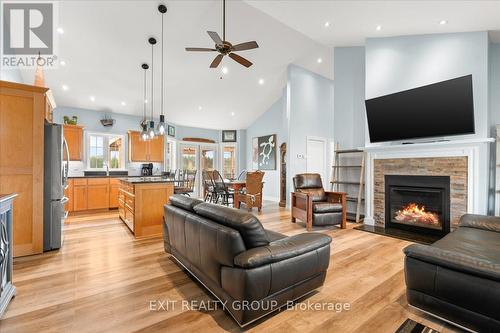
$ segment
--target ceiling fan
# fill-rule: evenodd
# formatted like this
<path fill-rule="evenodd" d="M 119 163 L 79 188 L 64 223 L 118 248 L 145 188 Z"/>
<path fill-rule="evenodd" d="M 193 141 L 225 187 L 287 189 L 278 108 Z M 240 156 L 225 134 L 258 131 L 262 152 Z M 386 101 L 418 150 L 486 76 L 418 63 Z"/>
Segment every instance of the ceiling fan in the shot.
<path fill-rule="evenodd" d="M 225 0 L 223 0 L 223 35 L 222 40 L 218 33 L 213 31 L 207 31 L 208 34 L 212 39 L 215 43 L 215 48 L 199 48 L 187 47 L 185 51 L 215 51 L 220 52 L 211 63 L 210 68 L 217 68 L 222 61 L 223 57 L 227 55 L 235 61 L 248 68 L 248 67 L 252 66 L 252 62 L 244 58 L 233 52 L 254 49 L 259 47 L 256 41 L 252 41 L 233 45 L 225 39 Z"/>

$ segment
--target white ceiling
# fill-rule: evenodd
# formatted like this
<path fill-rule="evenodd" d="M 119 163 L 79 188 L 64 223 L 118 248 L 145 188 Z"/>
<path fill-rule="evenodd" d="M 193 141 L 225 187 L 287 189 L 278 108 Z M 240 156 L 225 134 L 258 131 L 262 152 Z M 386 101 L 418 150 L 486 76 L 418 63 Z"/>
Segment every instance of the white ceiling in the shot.
<path fill-rule="evenodd" d="M 280 96 L 285 83 L 287 64 L 294 63 L 329 78 L 333 78 L 333 60 L 330 49 L 316 42 L 241 1 L 227 1 L 227 39 L 234 44 L 254 40 L 258 41 L 259 49 L 237 52 L 253 62 L 253 66 L 247 69 L 226 57 L 221 64 L 230 70 L 221 80 L 221 70 L 208 69 L 216 53 L 186 52 L 184 47 L 213 47 L 213 43 L 207 34 L 207 30 L 221 31 L 221 1 L 203 0 L 199 1 L 164 1 L 168 8 L 165 18 L 165 89 L 165 108 L 167 120 L 180 125 L 219 129 L 235 129 L 246 128 Z M 59 1 L 59 25 L 65 32 L 59 36 L 59 58 L 67 62 L 67 66 L 45 71 L 46 83 L 53 91 L 58 106 L 67 106 L 129 114 L 142 115 L 143 72 L 140 66 L 142 62 L 150 63 L 151 50 L 146 38 L 153 36 L 160 38 L 161 14 L 157 11 L 158 1 Z M 158 115 L 160 102 L 160 47 L 157 43 L 155 57 L 155 114 Z M 23 78 L 27 83 L 33 80 L 33 71 L 23 71 Z M 264 86 L 257 83 L 260 77 L 265 80 Z M 319 56 L 324 60 L 320 65 L 316 60 Z M 95 96 L 95 102 L 90 101 L 90 96 Z M 63 92 L 62 85 L 69 87 Z"/>
<path fill-rule="evenodd" d="M 347 46 L 364 45 L 365 38 L 374 37 L 454 32 L 500 30 L 500 1 L 491 0 L 487 1 L 472 0 L 466 1 L 455 1 L 449 0 L 441 1 L 425 0 L 415 1 L 403 0 L 381 1 L 360 1 L 356 0 L 344 1 L 312 1 L 282 0 L 276 1 L 244 0 L 249 4 L 261 10 L 281 22 L 323 44 L 330 46 Z M 447 24 L 443 25 L 439 24 L 441 20 L 446 20 Z M 383 28 L 379 32 L 375 29 L 379 25 Z M 325 28 L 325 22 L 330 22 L 329 28 Z M 497 33 L 492 35 L 495 39 L 500 37 Z"/>
<path fill-rule="evenodd" d="M 346 46 L 363 45 L 365 38 L 415 34 L 491 30 L 500 30 L 500 1 L 364 1 L 236 0 L 227 2 L 227 39 L 234 43 L 256 40 L 260 49 L 239 52 L 255 64 L 247 69 L 227 58 L 221 64 L 228 67 L 229 73 L 221 80 L 221 71 L 207 68 L 216 54 L 210 53 L 189 53 L 183 50 L 186 46 L 209 47 L 214 46 L 205 31 L 210 30 L 221 32 L 221 0 L 164 1 L 168 8 L 165 18 L 166 37 L 165 72 L 165 108 L 168 121 L 183 125 L 219 129 L 233 129 L 246 128 L 280 96 L 286 80 L 286 68 L 290 63 L 294 63 L 333 80 L 333 57 L 332 46 Z M 53 91 L 58 105 L 142 115 L 143 73 L 139 66 L 143 62 L 150 62 L 150 48 L 146 41 L 149 36 L 160 37 L 161 18 L 156 8 L 160 2 L 143 0 L 127 1 L 76 1 L 59 1 L 59 24 L 65 31 L 60 37 L 59 55 L 68 65 L 46 72 L 46 83 Z M 155 115 L 159 113 L 160 64 L 160 49 L 157 45 L 155 55 Z M 33 81 L 33 71 L 22 71 L 25 82 Z M 500 33 L 491 33 L 493 39 L 500 41 Z M 264 85 L 257 84 L 260 77 L 266 81 Z M 69 91 L 63 91 L 62 84 L 69 86 Z M 440 20 L 446 20 L 448 24 L 440 25 Z M 375 29 L 377 25 L 383 26 L 379 32 Z M 90 101 L 90 96 L 95 96 L 95 102 Z M 325 29 L 325 21 L 331 25 Z M 316 61 L 322 57 L 322 64 Z"/>

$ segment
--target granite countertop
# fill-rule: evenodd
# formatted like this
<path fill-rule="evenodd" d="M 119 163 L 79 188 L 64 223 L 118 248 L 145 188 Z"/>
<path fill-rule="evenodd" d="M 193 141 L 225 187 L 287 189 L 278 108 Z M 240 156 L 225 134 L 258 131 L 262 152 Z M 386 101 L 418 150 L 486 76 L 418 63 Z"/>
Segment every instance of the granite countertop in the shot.
<path fill-rule="evenodd" d="M 149 176 L 147 177 L 134 177 L 120 178 L 121 181 L 127 182 L 133 184 L 154 183 L 174 183 L 175 181 L 174 179 L 170 178 L 166 178 L 158 176 Z"/>

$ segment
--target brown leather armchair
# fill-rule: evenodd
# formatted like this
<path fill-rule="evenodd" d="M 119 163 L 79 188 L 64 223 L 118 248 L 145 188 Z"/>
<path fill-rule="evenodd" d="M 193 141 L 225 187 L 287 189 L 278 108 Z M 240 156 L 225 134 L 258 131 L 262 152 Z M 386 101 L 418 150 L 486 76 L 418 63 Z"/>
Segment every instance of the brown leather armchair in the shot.
<path fill-rule="evenodd" d="M 323 188 L 321 177 L 319 174 L 311 173 L 297 174 L 293 179 L 294 191 L 291 196 L 292 222 L 296 222 L 296 219 L 299 219 L 306 223 L 307 230 L 311 231 L 313 225 L 317 226 L 336 225 L 340 224 L 342 229 L 346 229 L 346 193 L 342 192 L 325 192 Z"/>

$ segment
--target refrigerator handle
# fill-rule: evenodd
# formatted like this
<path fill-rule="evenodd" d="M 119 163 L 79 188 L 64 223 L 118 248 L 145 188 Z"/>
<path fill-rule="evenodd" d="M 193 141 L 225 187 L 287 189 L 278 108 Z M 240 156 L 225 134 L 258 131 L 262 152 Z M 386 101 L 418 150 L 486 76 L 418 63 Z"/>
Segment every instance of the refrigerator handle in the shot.
<path fill-rule="evenodd" d="M 66 152 L 66 155 L 67 159 L 65 168 L 63 176 L 63 184 L 66 185 L 68 180 L 69 168 L 69 158 L 70 158 L 68 145 L 66 140 L 67 139 L 63 138 L 63 144 L 65 148 Z"/>

